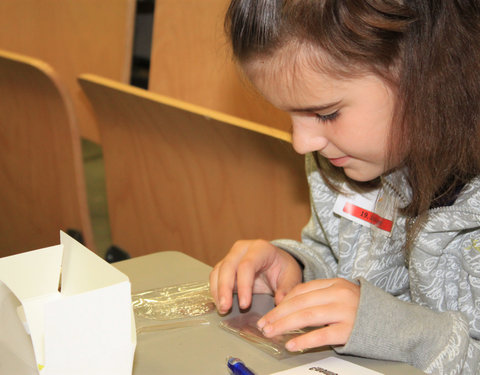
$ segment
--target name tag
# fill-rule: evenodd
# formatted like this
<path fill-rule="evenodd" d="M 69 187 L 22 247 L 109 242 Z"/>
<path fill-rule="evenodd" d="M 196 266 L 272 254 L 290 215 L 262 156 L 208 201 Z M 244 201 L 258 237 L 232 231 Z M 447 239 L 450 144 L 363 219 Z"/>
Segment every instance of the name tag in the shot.
<path fill-rule="evenodd" d="M 383 217 L 374 212 L 378 197 L 379 189 L 365 194 L 354 193 L 347 195 L 340 194 L 337 198 L 334 207 L 334 213 L 350 220 L 364 226 L 379 228 L 387 234 L 391 233 L 393 225 L 393 221 L 391 217 Z"/>

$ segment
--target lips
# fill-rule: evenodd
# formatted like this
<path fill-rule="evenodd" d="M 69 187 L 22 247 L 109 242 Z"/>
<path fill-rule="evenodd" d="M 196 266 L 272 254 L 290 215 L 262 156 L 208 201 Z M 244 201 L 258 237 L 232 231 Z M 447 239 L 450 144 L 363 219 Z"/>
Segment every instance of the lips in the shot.
<path fill-rule="evenodd" d="M 342 156 L 344 157 L 334 158 L 328 158 L 331 164 L 337 167 L 341 167 L 345 165 L 350 158 L 349 156 Z"/>

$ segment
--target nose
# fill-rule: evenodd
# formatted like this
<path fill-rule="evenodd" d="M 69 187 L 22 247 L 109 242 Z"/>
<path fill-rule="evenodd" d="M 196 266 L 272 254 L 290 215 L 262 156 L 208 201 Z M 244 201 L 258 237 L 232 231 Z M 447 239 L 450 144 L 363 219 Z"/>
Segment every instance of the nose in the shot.
<path fill-rule="evenodd" d="M 329 142 L 328 138 L 323 133 L 321 127 L 318 123 L 312 124 L 294 119 L 292 117 L 292 141 L 293 147 L 296 152 L 300 154 L 305 154 L 311 152 L 324 150 L 323 149 L 327 146 Z"/>

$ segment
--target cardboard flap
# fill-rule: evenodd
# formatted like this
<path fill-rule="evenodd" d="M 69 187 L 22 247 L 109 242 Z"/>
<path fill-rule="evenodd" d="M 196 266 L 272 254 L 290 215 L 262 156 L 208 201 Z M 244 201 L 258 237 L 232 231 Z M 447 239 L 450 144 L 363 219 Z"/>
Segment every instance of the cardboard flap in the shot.
<path fill-rule="evenodd" d="M 0 372 L 3 374 L 28 375 L 37 375 L 38 371 L 33 348 L 32 342 L 24 327 L 23 323 L 19 316 L 18 312 L 21 307 L 21 303 L 14 294 L 4 283 L 0 282 Z"/>
<path fill-rule="evenodd" d="M 59 281 L 63 250 L 61 245 L 54 246 L 10 256 L 2 258 L 0 258 L 0 281 L 7 285 L 12 292 L 16 295 L 18 299 L 23 300 L 44 295 L 49 294 L 58 290 Z"/>
<path fill-rule="evenodd" d="M 78 294 L 101 288 L 111 286 L 123 282 L 129 282 L 128 277 L 112 266 L 87 248 L 70 237 L 61 231 L 61 243 L 63 246 L 63 254 L 61 288 L 62 295 L 66 296 Z"/>

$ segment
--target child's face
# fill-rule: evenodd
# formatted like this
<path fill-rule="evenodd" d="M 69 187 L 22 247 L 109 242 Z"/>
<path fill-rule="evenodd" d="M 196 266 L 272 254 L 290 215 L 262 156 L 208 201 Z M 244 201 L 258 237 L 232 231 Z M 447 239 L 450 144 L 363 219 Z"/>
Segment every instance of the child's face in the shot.
<path fill-rule="evenodd" d="M 340 79 L 305 68 L 299 64 L 288 73 L 274 68 L 267 73 L 269 66 L 268 61 L 257 60 L 245 67 L 248 76 L 267 100 L 280 109 L 288 112 L 292 119 L 293 130 L 292 139 L 294 149 L 301 154 L 317 151 L 334 165 L 343 168 L 346 175 L 357 181 L 367 181 L 375 179 L 394 166 L 386 166 L 389 144 L 389 137 L 394 107 L 394 96 L 392 90 L 378 77 L 371 75 L 349 79 Z"/>

